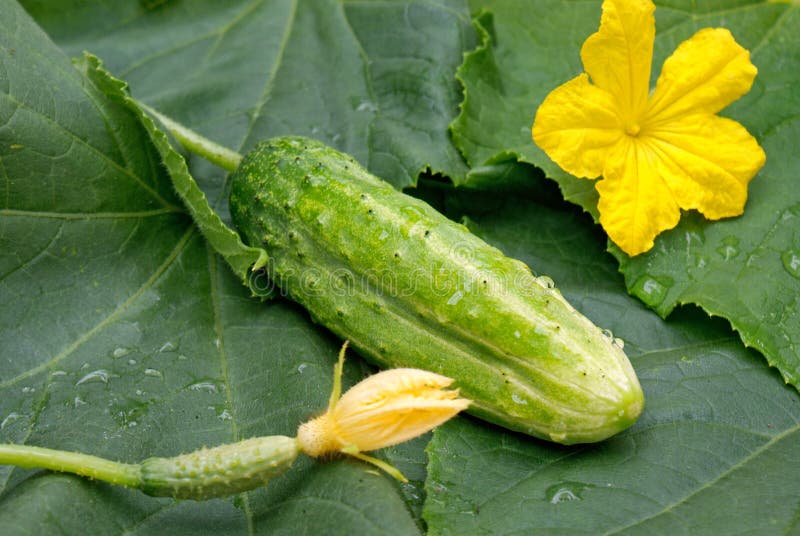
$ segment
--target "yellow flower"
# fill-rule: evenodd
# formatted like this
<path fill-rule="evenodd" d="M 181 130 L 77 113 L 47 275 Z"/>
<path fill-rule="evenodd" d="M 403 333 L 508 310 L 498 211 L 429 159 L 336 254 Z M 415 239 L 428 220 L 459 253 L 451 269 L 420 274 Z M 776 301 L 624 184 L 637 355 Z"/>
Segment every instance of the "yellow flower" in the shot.
<path fill-rule="evenodd" d="M 393 369 L 380 372 L 365 379 L 354 386 L 341 397 L 341 378 L 346 342 L 341 350 L 334 374 L 334 384 L 328 408 L 324 414 L 299 426 L 297 440 L 301 450 L 310 456 L 315 457 L 331 453 L 342 452 L 374 464 L 401 480 L 406 480 L 396 469 L 386 463 L 361 453 L 398 444 L 423 434 L 448 420 L 467 407 L 471 401 L 458 397 L 458 390 L 444 390 L 454 382 L 450 378 L 418 369 Z"/>
<path fill-rule="evenodd" d="M 652 249 L 654 236 L 678 224 L 681 209 L 696 209 L 712 220 L 742 214 L 747 195 L 747 184 L 766 161 L 764 151 L 741 124 L 714 114 L 749 91 L 757 72 L 746 50 L 736 43 L 729 30 L 705 28 L 681 44 L 665 62 L 652 95 L 649 86 L 655 28 L 654 5 L 650 0 L 605 0 L 599 31 L 588 38 L 580 50 L 585 72 L 552 91 L 538 109 L 532 131 L 534 141 L 565 171 L 582 178 L 604 177 L 598 183 L 600 222 L 612 240 L 630 256 Z"/>

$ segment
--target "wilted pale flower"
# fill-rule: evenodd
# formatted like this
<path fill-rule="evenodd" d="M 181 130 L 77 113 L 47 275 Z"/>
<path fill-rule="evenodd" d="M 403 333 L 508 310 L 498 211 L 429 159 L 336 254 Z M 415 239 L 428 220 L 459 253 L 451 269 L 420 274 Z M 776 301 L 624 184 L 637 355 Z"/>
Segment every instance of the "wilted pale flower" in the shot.
<path fill-rule="evenodd" d="M 458 390 L 445 390 L 454 381 L 450 378 L 422 370 L 404 368 L 387 370 L 371 376 L 358 383 L 339 398 L 341 391 L 341 376 L 344 354 L 347 343 L 342 348 L 335 370 L 333 390 L 328 409 L 324 414 L 301 425 L 298 430 L 298 443 L 302 451 L 314 457 L 330 453 L 342 452 L 375 464 L 398 478 L 403 479 L 397 470 L 378 460 L 360 454 L 404 442 L 427 432 L 451 418 L 469 405 L 470 401 L 458 397 Z"/>

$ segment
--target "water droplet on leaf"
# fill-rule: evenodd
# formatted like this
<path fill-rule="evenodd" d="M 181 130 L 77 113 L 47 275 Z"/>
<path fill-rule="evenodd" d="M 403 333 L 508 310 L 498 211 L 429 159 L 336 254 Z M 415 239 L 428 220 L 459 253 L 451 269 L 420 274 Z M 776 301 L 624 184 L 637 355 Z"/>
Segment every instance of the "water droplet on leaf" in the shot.
<path fill-rule="evenodd" d="M 76 385 L 79 385 L 90 382 L 98 382 L 107 383 L 111 375 L 108 371 L 103 369 L 99 369 L 91 372 L 82 377 L 81 379 L 76 382 Z"/>
<path fill-rule="evenodd" d="M 581 500 L 584 492 L 596 486 L 593 485 L 577 482 L 563 482 L 549 487 L 546 491 L 545 495 L 547 500 L 552 504 L 558 504 L 563 502 Z"/>
<path fill-rule="evenodd" d="M 661 277 L 657 278 L 648 274 L 644 274 L 633 284 L 632 292 L 641 299 L 644 303 L 650 307 L 655 307 L 662 303 L 666 296 L 668 289 L 672 286 L 673 280 L 667 277 Z"/>
<path fill-rule="evenodd" d="M 739 255 L 739 239 L 734 236 L 730 236 L 722 239 L 722 245 L 715 249 L 719 253 L 722 258 L 727 261 L 736 257 Z"/>
<path fill-rule="evenodd" d="M 0 424 L 0 429 L 4 429 L 8 425 L 14 422 L 19 419 L 22 415 L 16 412 L 11 412 L 6 416 Z"/>
<path fill-rule="evenodd" d="M 790 250 L 785 252 L 781 255 L 781 259 L 784 267 L 789 274 L 796 278 L 800 279 L 800 253 Z"/>
<path fill-rule="evenodd" d="M 197 381 L 197 382 L 190 384 L 187 388 L 194 391 L 203 391 L 211 393 L 218 393 L 218 386 L 214 382 L 210 381 Z"/>

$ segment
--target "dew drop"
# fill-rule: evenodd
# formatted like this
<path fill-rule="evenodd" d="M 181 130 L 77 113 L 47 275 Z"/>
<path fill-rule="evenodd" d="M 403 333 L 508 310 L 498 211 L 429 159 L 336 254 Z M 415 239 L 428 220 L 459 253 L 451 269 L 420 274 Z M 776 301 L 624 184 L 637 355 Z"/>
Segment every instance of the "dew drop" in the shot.
<path fill-rule="evenodd" d="M 667 277 L 662 277 L 656 278 L 648 274 L 644 274 L 633 284 L 632 292 L 641 299 L 644 303 L 650 307 L 655 307 L 662 303 L 666 295 L 668 290 L 672 285 L 672 279 Z"/>
<path fill-rule="evenodd" d="M 130 349 L 122 347 L 117 347 L 117 348 L 113 350 L 112 355 L 115 358 L 119 358 L 124 356 L 130 353 Z"/>
<path fill-rule="evenodd" d="M 403 207 L 399 210 L 407 216 L 413 222 L 417 222 L 425 216 L 423 211 L 417 207 L 413 205 L 408 205 Z"/>
<path fill-rule="evenodd" d="M 225 409 L 216 416 L 221 420 L 232 420 L 232 416 L 228 409 Z"/>
<path fill-rule="evenodd" d="M 516 338 L 520 338 L 521 336 L 521 334 L 518 330 L 514 332 L 514 337 Z"/>
<path fill-rule="evenodd" d="M 613 339 L 612 344 L 620 349 L 624 349 L 625 344 L 623 339 L 617 337 Z"/>
<path fill-rule="evenodd" d="M 151 368 L 148 368 L 144 370 L 144 374 L 147 376 L 152 377 L 161 378 L 164 376 L 163 375 L 159 370 Z"/>
<path fill-rule="evenodd" d="M 455 305 L 462 299 L 464 294 L 461 290 L 457 290 L 449 299 L 448 298 L 447 305 Z"/>
<path fill-rule="evenodd" d="M 389 235 L 389 233 L 385 230 L 383 230 L 379 236 L 378 239 L 382 241 L 386 239 Z"/>
<path fill-rule="evenodd" d="M 726 261 L 734 258 L 739 255 L 739 251 L 738 247 L 739 243 L 739 239 L 734 236 L 730 236 L 722 239 L 722 245 L 716 248 L 717 253 Z"/>
<path fill-rule="evenodd" d="M 789 274 L 796 278 L 800 279 L 800 253 L 790 250 L 783 253 L 781 257 L 784 267 Z"/>
<path fill-rule="evenodd" d="M 559 488 L 553 495 L 550 500 L 550 504 L 557 504 L 562 502 L 569 501 L 580 500 L 580 498 L 567 488 Z"/>
<path fill-rule="evenodd" d="M 368 112 L 373 113 L 378 111 L 378 107 L 372 102 L 368 100 L 364 100 L 359 103 L 356 107 L 356 111 L 361 112 Z"/>
<path fill-rule="evenodd" d="M 305 363 L 300 363 L 302 364 L 298 365 L 297 370 L 298 373 L 302 374 L 307 367 L 308 365 Z"/>
<path fill-rule="evenodd" d="M 19 419 L 22 415 L 16 412 L 11 412 L 6 416 L 0 424 L 0 429 L 4 429 L 8 425 L 14 422 Z"/>
<path fill-rule="evenodd" d="M 129 365 L 133 365 L 132 366 L 137 364 L 137 361 L 134 359 L 129 359 L 128 362 Z"/>
<path fill-rule="evenodd" d="M 613 333 L 611 330 L 607 329 L 603 329 L 602 331 L 602 335 L 607 338 L 613 341 L 614 337 Z"/>
<path fill-rule="evenodd" d="M 169 341 L 168 341 L 160 347 L 159 352 L 170 352 L 175 350 L 175 347 L 173 343 Z"/>
<path fill-rule="evenodd" d="M 587 484 L 579 482 L 564 482 L 550 486 L 546 491 L 545 494 L 546 499 L 552 504 L 557 504 L 565 502 L 582 500 L 582 493 L 596 486 L 591 484 Z"/>
<path fill-rule="evenodd" d="M 535 278 L 536 282 L 542 287 L 547 289 L 551 289 L 555 288 L 555 284 L 553 280 L 549 276 L 543 275 Z"/>
<path fill-rule="evenodd" d="M 527 405 L 528 403 L 525 399 L 521 397 L 516 393 L 512 393 L 511 397 L 513 401 L 517 404 L 522 405 Z"/>
<path fill-rule="evenodd" d="M 218 388 L 216 384 L 210 381 L 199 381 L 188 386 L 188 389 L 194 391 L 203 391 L 211 393 L 218 393 Z"/>
<path fill-rule="evenodd" d="M 699 257 L 698 255 L 695 261 L 695 265 L 698 269 L 702 269 L 706 267 L 708 261 L 706 257 L 700 255 Z"/>
<path fill-rule="evenodd" d="M 98 382 L 107 383 L 111 375 L 108 371 L 103 369 L 99 369 L 91 372 L 85 375 L 79 380 L 76 382 L 76 386 L 86 383 L 93 382 Z"/>
<path fill-rule="evenodd" d="M 78 396 L 75 396 L 73 400 L 73 407 L 77 409 L 79 407 L 88 404 Z"/>

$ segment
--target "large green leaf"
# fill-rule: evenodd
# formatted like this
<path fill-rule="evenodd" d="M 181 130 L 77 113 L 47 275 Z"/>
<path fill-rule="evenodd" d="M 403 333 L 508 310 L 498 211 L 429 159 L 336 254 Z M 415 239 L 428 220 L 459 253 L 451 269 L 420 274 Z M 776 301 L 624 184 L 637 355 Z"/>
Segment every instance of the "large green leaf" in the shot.
<path fill-rule="evenodd" d="M 744 217 L 711 223 L 692 213 L 685 215 L 678 227 L 659 236 L 652 251 L 631 259 L 610 244 L 621 265 L 629 290 L 665 317 L 679 303 L 696 303 L 712 314 L 727 318 L 748 346 L 756 347 L 780 370 L 785 380 L 800 387 L 800 309 L 797 302 L 800 291 L 800 192 L 796 185 L 800 162 L 796 156 L 797 114 L 800 104 L 800 71 L 788 66 L 800 63 L 800 11 L 797 4 L 737 0 L 692 2 L 681 0 L 657 1 L 656 20 L 657 28 L 653 80 L 659 75 L 661 62 L 685 39 L 702 27 L 727 26 L 741 44 L 752 51 L 752 59 L 760 71 L 751 92 L 723 113 L 743 123 L 765 147 L 768 163 L 750 186 L 750 195 Z M 475 0 L 472 5 L 490 10 L 475 21 L 484 34 L 483 45 L 468 57 L 458 74 L 465 86 L 465 103 L 452 131 L 455 140 L 473 166 L 512 155 L 538 166 L 559 182 L 564 196 L 596 216 L 597 195 L 591 181 L 577 179 L 564 173 L 531 141 L 530 130 L 537 107 L 551 90 L 582 71 L 579 55 L 582 42 L 598 28 L 601 2 L 572 2 L 564 0 Z"/>
<path fill-rule="evenodd" d="M 0 155 L 3 205 L 0 211 L 0 356 L 0 441 L 80 451 L 133 463 L 152 455 L 170 455 L 257 435 L 294 433 L 298 424 L 327 403 L 338 342 L 311 324 L 303 311 L 283 301 L 266 304 L 248 298 L 247 290 L 205 242 L 172 189 L 172 182 L 142 118 L 125 105 L 121 89 L 89 60 L 73 66 L 14 2 L 0 0 Z M 140 493 L 70 476 L 0 466 L 0 523 L 4 534 L 91 533 L 297 533 L 299 526 L 311 533 L 354 534 L 416 534 L 420 531 L 411 512 L 418 507 L 413 486 L 406 489 L 361 463 L 345 460 L 323 465 L 305 459 L 267 487 L 229 499 L 200 504 L 145 497 Z M 412 446 L 391 454 L 411 468 L 423 454 Z M 346 371 L 347 384 L 365 372 L 355 358 Z"/>
<path fill-rule="evenodd" d="M 184 2 L 124 2 L 111 9 L 104 2 L 27 0 L 22 3 L 69 56 L 80 56 L 85 49 L 100 57 L 111 72 L 129 82 L 135 97 L 222 145 L 243 153 L 260 140 L 282 134 L 305 135 L 320 139 L 354 156 L 378 175 L 400 187 L 414 183 L 419 172 L 429 167 L 458 179 L 467 169 L 446 133 L 462 95 L 452 73 L 461 62 L 463 52 L 473 47 L 476 39 L 464 0 L 367 2 L 327 0 L 241 0 L 221 3 L 211 0 Z M 217 172 L 193 162 L 193 170 L 213 204 L 223 186 Z"/>
<path fill-rule="evenodd" d="M 612 257 L 603 252 L 603 240 L 586 225 L 589 216 L 558 210 L 533 202 L 501 201 L 488 213 L 471 216 L 470 228 L 511 255 L 520 258 L 540 272 L 553 275 L 566 297 L 587 315 L 625 340 L 625 348 L 641 380 L 646 399 L 645 413 L 632 428 L 601 444 L 572 447 L 549 445 L 462 418 L 437 429 L 428 448 L 430 459 L 425 515 L 431 534 L 605 534 L 614 533 L 659 534 L 787 534 L 796 532 L 799 512 L 796 483 L 800 477 L 800 398 L 795 390 L 782 385 L 754 352 L 746 350 L 722 320 L 711 321 L 698 309 L 682 309 L 665 322 L 626 293 Z M 486 205 L 487 194 L 481 191 L 467 206 Z"/>

